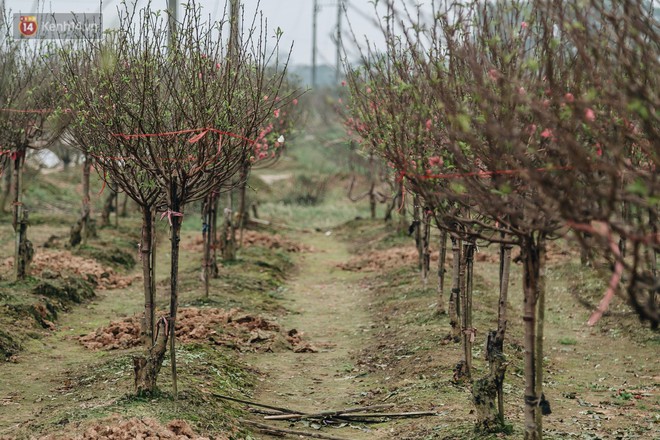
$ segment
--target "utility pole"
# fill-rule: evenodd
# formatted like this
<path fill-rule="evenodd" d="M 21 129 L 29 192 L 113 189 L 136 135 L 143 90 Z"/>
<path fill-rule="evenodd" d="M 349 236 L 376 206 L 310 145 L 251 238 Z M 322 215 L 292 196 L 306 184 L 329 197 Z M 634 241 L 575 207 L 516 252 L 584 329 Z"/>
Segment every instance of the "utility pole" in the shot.
<path fill-rule="evenodd" d="M 176 23 L 178 18 L 178 7 L 177 0 L 168 0 L 168 11 L 169 15 L 168 26 L 168 37 L 170 45 L 173 45 L 175 40 L 175 35 L 174 35 L 176 27 Z"/>
<path fill-rule="evenodd" d="M 240 40 L 239 35 L 240 31 L 239 26 L 240 6 L 241 8 L 240 0 L 230 0 L 230 24 L 229 47 L 229 59 L 233 61 L 234 57 L 237 57 L 239 52 L 240 46 L 239 42 Z"/>
<path fill-rule="evenodd" d="M 318 0 L 314 0 L 313 7 L 313 17 L 312 24 L 313 22 L 312 39 L 312 86 L 315 88 L 317 85 L 317 29 L 318 15 L 319 9 Z"/>
<path fill-rule="evenodd" d="M 342 34 L 342 17 L 344 6 L 344 0 L 337 0 L 337 15 L 336 52 L 336 69 L 335 82 L 338 83 L 340 78 L 341 68 L 341 56 Z"/>

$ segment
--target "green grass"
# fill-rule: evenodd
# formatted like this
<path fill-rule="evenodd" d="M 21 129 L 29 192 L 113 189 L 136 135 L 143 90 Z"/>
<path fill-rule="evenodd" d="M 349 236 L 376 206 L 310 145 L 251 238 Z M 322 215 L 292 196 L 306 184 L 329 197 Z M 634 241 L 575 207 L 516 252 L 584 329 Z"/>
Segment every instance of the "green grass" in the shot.
<path fill-rule="evenodd" d="M 169 375 L 169 359 L 164 363 L 159 382 L 159 391 L 153 396 L 141 397 L 131 394 L 132 358 L 131 354 L 105 356 L 94 365 L 81 367 L 67 374 L 59 393 L 67 394 L 67 403 L 53 408 L 42 416 L 29 423 L 25 428 L 32 434 L 59 431 L 66 426 L 76 426 L 117 415 L 124 418 L 139 417 L 152 417 L 164 423 L 174 419 L 183 419 L 189 422 L 197 433 L 216 433 L 237 431 L 236 418 L 245 414 L 239 406 L 213 397 L 211 392 L 224 395 L 245 396 L 250 394 L 254 381 L 254 375 L 237 362 L 234 356 L 222 350 L 215 349 L 203 344 L 180 345 L 177 350 L 179 397 L 174 399 L 171 390 L 171 379 Z"/>

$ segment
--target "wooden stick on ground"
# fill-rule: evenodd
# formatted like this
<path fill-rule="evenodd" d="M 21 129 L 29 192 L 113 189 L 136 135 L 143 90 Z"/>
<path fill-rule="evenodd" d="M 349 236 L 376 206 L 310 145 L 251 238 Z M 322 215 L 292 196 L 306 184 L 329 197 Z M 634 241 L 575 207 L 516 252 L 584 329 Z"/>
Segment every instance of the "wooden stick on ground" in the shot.
<path fill-rule="evenodd" d="M 392 408 L 394 404 L 382 404 L 378 405 L 352 408 L 342 410 L 326 411 L 315 413 L 293 413 L 268 416 L 263 417 L 267 420 L 300 420 L 312 418 L 321 418 L 346 415 L 368 410 L 383 409 Z"/>
<path fill-rule="evenodd" d="M 263 408 L 269 409 L 277 411 L 281 413 L 301 415 L 302 413 L 297 411 L 279 407 L 263 404 L 242 399 L 232 397 L 214 393 L 212 395 L 217 398 L 225 400 L 228 400 L 236 402 L 250 405 Z"/>
<path fill-rule="evenodd" d="M 343 413 L 335 415 L 338 417 L 347 416 L 353 418 L 403 418 L 414 417 L 429 416 L 433 416 L 440 415 L 436 412 L 432 411 L 421 411 L 419 412 L 413 412 L 391 413 L 353 413 L 349 414 Z"/>
<path fill-rule="evenodd" d="M 239 419 L 240 422 L 255 426 L 261 430 L 273 434 L 279 433 L 284 434 L 299 436 L 304 436 L 314 438 L 329 440 L 347 440 L 342 438 L 332 436 L 321 433 L 284 429 L 276 427 L 271 426 L 267 424 L 252 421 L 243 419 Z"/>

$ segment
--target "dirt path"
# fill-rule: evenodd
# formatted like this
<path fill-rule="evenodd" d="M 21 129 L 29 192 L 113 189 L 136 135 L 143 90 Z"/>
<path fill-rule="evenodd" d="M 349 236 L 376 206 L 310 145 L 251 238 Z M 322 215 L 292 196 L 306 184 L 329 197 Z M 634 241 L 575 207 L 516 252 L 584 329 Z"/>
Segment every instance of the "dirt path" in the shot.
<path fill-rule="evenodd" d="M 286 328 L 294 328 L 304 332 L 308 340 L 319 349 L 319 353 L 294 353 L 290 351 L 252 355 L 246 360 L 264 374 L 254 396 L 257 401 L 264 403 L 306 412 L 340 409 L 356 406 L 361 393 L 370 387 L 369 378 L 356 377 L 350 355 L 361 348 L 364 339 L 362 335 L 371 330 L 366 304 L 369 300 L 359 286 L 360 274 L 340 270 L 335 266 L 350 259 L 345 245 L 332 236 L 305 234 L 294 239 L 314 247 L 317 251 L 305 254 L 300 258 L 298 272 L 287 284 L 285 306 L 291 311 L 282 324 Z M 339 429 L 325 428 L 327 434 L 356 440 L 385 438 L 382 429 L 372 427 L 362 430 L 352 426 Z M 283 429 L 289 425 L 284 422 L 272 422 Z M 299 422 L 293 429 L 306 429 Z M 276 438 L 263 435 L 264 439 Z"/>

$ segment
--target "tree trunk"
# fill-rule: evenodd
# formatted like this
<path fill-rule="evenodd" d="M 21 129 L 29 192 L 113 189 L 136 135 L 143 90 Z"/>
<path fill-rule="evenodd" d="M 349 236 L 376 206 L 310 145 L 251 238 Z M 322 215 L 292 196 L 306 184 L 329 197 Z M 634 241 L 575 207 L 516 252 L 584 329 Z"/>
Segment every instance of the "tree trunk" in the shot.
<path fill-rule="evenodd" d="M 413 199 L 413 221 L 415 242 L 418 254 L 418 269 L 423 279 L 423 244 L 422 240 L 423 220 L 421 215 L 420 200 L 419 196 L 415 195 Z"/>
<path fill-rule="evenodd" d="M 403 179 L 399 184 L 397 199 L 398 208 L 399 216 L 399 222 L 397 228 L 397 233 L 402 234 L 406 232 L 407 226 L 407 218 L 405 198 L 405 185 Z"/>
<path fill-rule="evenodd" d="M 155 343 L 150 347 L 147 348 L 145 356 L 136 356 L 133 358 L 134 370 L 134 383 L 137 396 L 153 396 L 157 389 L 157 378 L 165 356 L 168 338 L 168 323 L 166 318 L 161 318 L 156 327 Z"/>
<path fill-rule="evenodd" d="M 446 313 L 444 301 L 444 293 L 445 271 L 445 264 L 447 248 L 447 230 L 442 230 L 442 231 L 439 243 L 438 275 L 438 304 L 436 310 L 438 314 L 444 314 Z"/>
<path fill-rule="evenodd" d="M 472 285 L 474 244 L 469 242 L 463 245 L 463 252 L 459 278 L 460 278 L 461 314 L 463 348 L 464 350 L 465 373 L 468 380 L 471 377 L 472 367 L 472 346 L 475 341 L 475 330 L 472 326 Z"/>
<path fill-rule="evenodd" d="M 121 213 L 121 217 L 127 217 L 128 213 L 128 202 L 129 198 L 127 194 L 125 194 L 122 205 Z"/>
<path fill-rule="evenodd" d="M 212 193 L 205 198 L 203 206 L 203 229 L 202 227 L 204 248 L 203 249 L 203 264 L 202 273 L 205 289 L 205 297 L 209 298 L 210 279 L 217 277 L 218 269 L 215 258 L 214 245 L 215 247 L 215 233 L 213 228 L 216 204 L 216 195 Z"/>
<path fill-rule="evenodd" d="M 511 255 L 511 246 L 502 244 L 500 248 L 500 281 L 498 315 L 498 327 L 496 331 L 489 331 L 487 338 L 485 358 L 489 363 L 489 372 L 486 376 L 475 381 L 472 389 L 473 399 L 477 412 L 477 429 L 484 432 L 498 432 L 504 428 L 504 415 L 503 384 L 506 366 L 503 350 L 504 337 L 506 330 L 507 317 L 506 316 L 508 289 Z"/>
<path fill-rule="evenodd" d="M 28 218 L 28 210 L 24 209 L 22 212 L 22 217 L 18 224 L 17 241 L 17 249 L 18 249 L 15 269 L 16 279 L 21 280 L 26 278 L 29 272 L 29 266 L 34 256 L 34 249 L 32 243 L 27 238 L 27 230 L 29 225 Z"/>
<path fill-rule="evenodd" d="M 22 205 L 21 201 L 22 183 L 22 168 L 24 155 L 24 151 L 18 150 L 12 154 L 12 177 L 11 181 L 12 185 L 11 187 L 12 201 L 12 225 L 15 231 L 18 232 L 18 225 L 21 218 Z"/>
<path fill-rule="evenodd" d="M 89 155 L 85 155 L 83 166 L 82 191 L 83 191 L 82 200 L 81 225 L 82 228 L 81 233 L 81 242 L 86 245 L 89 236 L 91 212 L 90 205 L 90 185 L 91 163 L 91 159 Z"/>
<path fill-rule="evenodd" d="M 178 396 L 177 371 L 176 363 L 175 340 L 175 335 L 176 319 L 178 307 L 178 272 L 181 216 L 172 215 L 171 220 L 171 269 L 170 274 L 171 284 L 170 307 L 169 329 L 170 333 L 170 355 L 172 376 L 173 394 L 176 400 Z M 177 181 L 175 180 L 171 183 L 170 200 L 170 209 L 175 213 L 182 213 L 183 209 L 183 197 L 179 198 Z"/>
<path fill-rule="evenodd" d="M 233 198 L 230 190 L 228 194 L 228 205 L 224 212 L 225 220 L 223 230 L 221 235 L 222 245 L 222 254 L 223 260 L 228 261 L 235 260 L 236 256 L 235 236 L 235 232 L 233 220 Z"/>
<path fill-rule="evenodd" d="M 504 426 L 504 400 L 503 385 L 506 366 L 504 364 L 505 359 L 503 349 L 507 323 L 508 294 L 512 245 L 501 245 L 500 256 L 500 289 L 498 309 L 498 327 L 494 342 L 494 351 L 488 353 L 488 359 L 491 364 L 491 374 L 496 375 L 497 379 L 498 407 L 498 412 L 501 425 Z"/>
<path fill-rule="evenodd" d="M 649 265 L 651 269 L 651 279 L 657 280 L 658 273 L 657 273 L 658 249 L 657 247 L 647 246 Z M 649 222 L 652 233 L 657 236 L 658 232 L 658 214 L 655 206 L 648 209 Z M 651 307 L 657 307 L 659 289 L 655 288 L 651 288 L 649 294 Z"/>
<path fill-rule="evenodd" d="M 422 260 L 422 278 L 425 286 L 428 282 L 428 276 L 430 272 L 430 259 L 431 255 L 430 250 L 431 218 L 431 217 L 429 212 L 426 208 L 422 208 L 422 225 L 423 227 L 421 240 Z"/>
<path fill-rule="evenodd" d="M 451 330 L 450 336 L 457 342 L 458 342 L 460 336 L 459 313 L 460 277 L 461 255 L 461 241 L 455 237 L 451 237 L 453 258 L 452 279 L 452 285 L 449 302 L 449 315 Z"/>
<path fill-rule="evenodd" d="M 142 207 L 143 221 L 140 248 L 140 259 L 142 263 L 143 275 L 144 305 L 144 313 L 142 335 L 143 342 L 147 348 L 152 347 L 155 342 L 154 332 L 155 314 L 155 292 L 153 288 L 153 282 L 155 275 L 152 265 L 153 261 L 152 255 L 155 251 L 154 242 L 154 213 L 151 207 Z"/>
<path fill-rule="evenodd" d="M 23 223 L 23 205 L 21 200 L 22 186 L 22 170 L 25 154 L 25 149 L 20 149 L 13 153 L 11 158 L 12 162 L 12 223 L 15 233 L 15 248 L 14 265 L 15 279 L 20 280 L 25 278 L 27 274 L 27 266 L 31 258 L 25 253 L 29 252 L 30 247 L 26 241 L 27 217 Z"/>
<path fill-rule="evenodd" d="M 3 176 L 3 185 L 1 197 L 0 202 L 0 209 L 3 213 L 7 212 L 7 204 L 10 199 L 10 197 L 12 186 L 12 173 L 9 169 L 11 166 L 7 165 Z"/>
<path fill-rule="evenodd" d="M 106 197 L 103 207 L 101 215 L 101 227 L 109 226 L 111 221 L 110 218 L 112 211 L 114 207 L 114 202 L 116 197 L 116 193 L 109 189 L 109 193 Z"/>
<path fill-rule="evenodd" d="M 119 225 L 119 191 L 115 192 L 114 206 L 115 212 L 115 228 L 118 229 Z"/>
<path fill-rule="evenodd" d="M 542 399 L 542 383 L 537 384 L 537 378 L 540 377 L 536 370 L 543 357 L 542 346 L 537 345 L 539 341 L 537 335 L 539 328 L 543 323 L 538 317 L 539 288 L 542 276 L 541 272 L 542 256 L 544 246 L 543 242 L 544 238 L 542 234 L 538 236 L 538 242 L 531 234 L 522 238 L 521 249 L 521 254 L 523 262 L 523 273 L 524 307 L 523 311 L 524 331 L 524 373 L 525 379 L 524 402 L 524 418 L 525 422 L 524 433 L 525 440 L 540 440 L 542 436 L 542 428 L 539 423 L 540 417 L 539 412 Z"/>
<path fill-rule="evenodd" d="M 216 279 L 219 275 L 219 269 L 217 263 L 217 252 L 220 242 L 218 235 L 218 215 L 219 199 L 219 195 L 215 195 L 213 203 L 212 212 L 210 224 L 210 237 L 212 241 L 212 260 L 214 264 L 215 271 L 213 275 Z"/>
<path fill-rule="evenodd" d="M 249 168 L 244 168 L 241 174 L 241 183 L 239 187 L 239 207 L 238 220 L 239 238 L 237 248 L 240 249 L 243 244 L 244 229 L 247 219 L 249 215 L 248 211 L 247 198 L 247 191 Z"/>
<path fill-rule="evenodd" d="M 170 286 L 171 290 L 170 297 L 170 360 L 172 367 L 172 390 L 175 400 L 178 396 L 176 365 L 176 335 L 175 331 L 176 325 L 176 313 L 179 307 L 179 242 L 181 239 L 181 217 L 173 215 L 170 240 L 172 245 L 171 251 Z M 170 193 L 170 209 L 175 213 L 179 213 L 183 214 L 183 205 L 182 201 L 179 197 L 177 183 L 174 179 Z"/>
<path fill-rule="evenodd" d="M 542 416 L 550 413 L 549 404 L 546 400 L 543 391 L 543 360 L 544 356 L 543 348 L 544 330 L 545 308 L 546 284 L 546 245 L 544 236 L 540 235 L 538 241 L 538 274 L 537 297 L 537 320 L 536 335 L 535 358 L 535 394 L 539 400 L 539 408 L 536 412 L 536 424 L 539 440 L 542 436 Z"/>
<path fill-rule="evenodd" d="M 376 184 L 375 181 L 372 181 L 370 186 L 369 193 L 370 216 L 372 220 L 376 219 L 376 214 L 377 201 L 375 191 Z"/>

